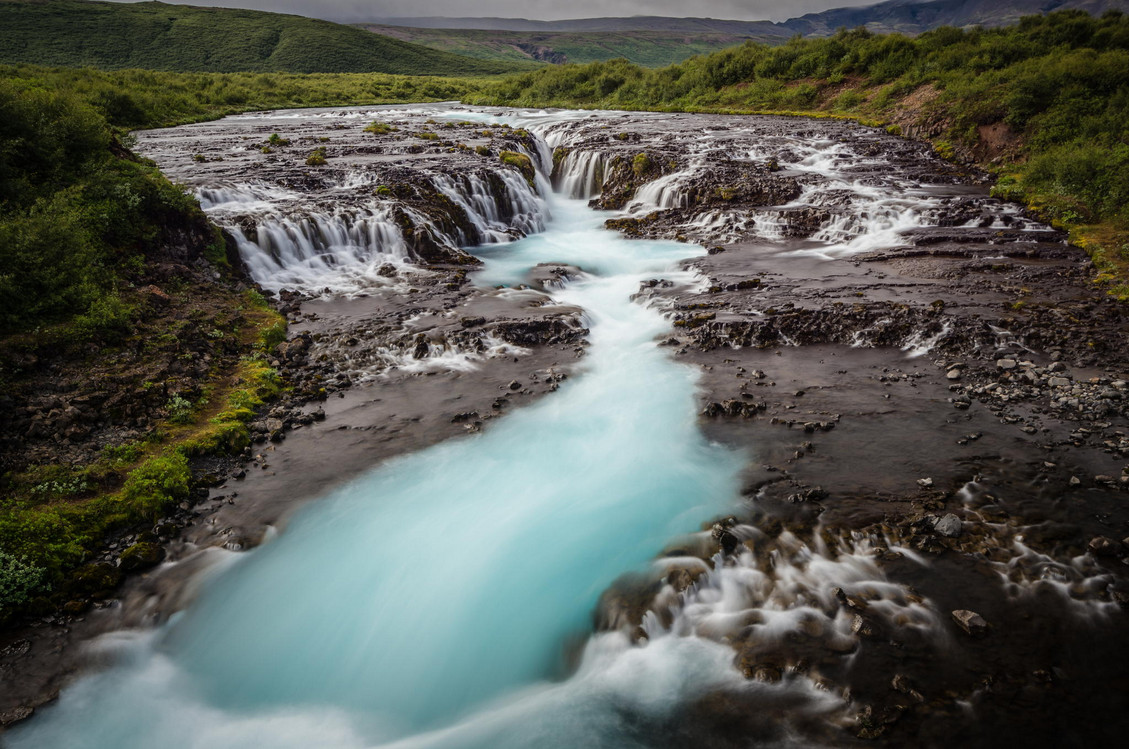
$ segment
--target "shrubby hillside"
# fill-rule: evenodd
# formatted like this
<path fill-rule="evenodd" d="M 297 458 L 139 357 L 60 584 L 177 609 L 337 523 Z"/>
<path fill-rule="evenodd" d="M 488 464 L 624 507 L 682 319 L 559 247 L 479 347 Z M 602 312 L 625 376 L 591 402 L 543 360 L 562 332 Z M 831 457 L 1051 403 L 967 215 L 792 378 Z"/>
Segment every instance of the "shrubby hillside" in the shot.
<path fill-rule="evenodd" d="M 475 60 L 367 32 L 357 28 L 304 17 L 240 9 L 205 8 L 149 2 L 139 3 L 88 2 L 81 0 L 1 0 L 0 5 L 0 63 L 27 63 L 52 66 L 92 67 L 112 70 L 130 68 L 191 72 L 389 73 L 415 75 L 494 75 L 522 68 L 522 63 Z"/>

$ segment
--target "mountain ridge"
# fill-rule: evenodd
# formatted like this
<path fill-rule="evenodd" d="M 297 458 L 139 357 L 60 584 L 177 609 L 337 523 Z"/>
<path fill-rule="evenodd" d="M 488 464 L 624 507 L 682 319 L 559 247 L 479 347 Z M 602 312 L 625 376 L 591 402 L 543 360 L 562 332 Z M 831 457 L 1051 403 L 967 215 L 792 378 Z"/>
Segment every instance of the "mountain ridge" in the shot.
<path fill-rule="evenodd" d="M 836 8 L 802 15 L 782 22 L 718 19 L 707 17 L 675 17 L 644 15 L 543 21 L 521 18 L 484 17 L 400 17 L 372 19 L 371 25 L 409 27 L 413 28 L 539 32 L 678 31 L 686 33 L 766 34 L 790 36 L 794 33 L 827 35 L 842 26 L 874 25 L 873 31 L 889 31 L 891 26 L 918 26 L 916 33 L 940 26 L 1006 25 L 1025 15 L 1039 14 L 1066 9 L 1080 9 L 1097 16 L 1109 9 L 1129 10 L 1129 0 L 928 0 L 887 0 L 867 6 Z"/>

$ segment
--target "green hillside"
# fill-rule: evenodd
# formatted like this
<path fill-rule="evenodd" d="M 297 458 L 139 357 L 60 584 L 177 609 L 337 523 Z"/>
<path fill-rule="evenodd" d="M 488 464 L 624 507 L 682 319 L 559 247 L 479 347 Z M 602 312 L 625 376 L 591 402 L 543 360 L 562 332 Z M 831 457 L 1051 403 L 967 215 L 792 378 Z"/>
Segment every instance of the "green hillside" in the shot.
<path fill-rule="evenodd" d="M 537 61 L 560 64 L 567 63 L 586 63 L 621 58 L 646 67 L 660 67 L 680 62 L 694 55 L 706 54 L 750 40 L 781 44 L 789 35 L 783 31 L 779 36 L 720 33 L 703 33 L 668 31 L 568 32 L 535 32 L 488 30 L 415 28 L 366 24 L 362 27 L 374 33 L 469 57 L 490 60 Z"/>
<path fill-rule="evenodd" d="M 149 2 L 130 4 L 73 0 L 0 0 L 0 62 L 109 69 L 132 68 L 192 72 L 386 73 L 416 75 L 492 75 L 521 69 L 521 64 L 470 59 L 369 33 L 356 28 L 303 17 L 237 9 L 202 8 Z"/>

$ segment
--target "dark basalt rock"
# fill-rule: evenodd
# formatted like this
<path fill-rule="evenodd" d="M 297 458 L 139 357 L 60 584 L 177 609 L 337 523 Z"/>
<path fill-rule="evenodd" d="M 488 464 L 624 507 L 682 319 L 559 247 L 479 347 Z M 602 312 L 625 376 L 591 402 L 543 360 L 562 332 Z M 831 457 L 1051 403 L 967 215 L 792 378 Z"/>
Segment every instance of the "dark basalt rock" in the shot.
<path fill-rule="evenodd" d="M 147 569 L 155 566 L 163 561 L 166 553 L 164 547 L 159 544 L 150 542 L 139 542 L 123 551 L 119 558 L 119 568 L 124 572 L 132 572 Z"/>
<path fill-rule="evenodd" d="M 798 197 L 802 189 L 798 180 L 793 177 L 780 176 L 767 163 L 729 160 L 716 160 L 709 163 L 708 168 L 694 173 L 684 184 L 685 204 L 696 208 L 719 208 L 772 206 L 786 203 Z"/>

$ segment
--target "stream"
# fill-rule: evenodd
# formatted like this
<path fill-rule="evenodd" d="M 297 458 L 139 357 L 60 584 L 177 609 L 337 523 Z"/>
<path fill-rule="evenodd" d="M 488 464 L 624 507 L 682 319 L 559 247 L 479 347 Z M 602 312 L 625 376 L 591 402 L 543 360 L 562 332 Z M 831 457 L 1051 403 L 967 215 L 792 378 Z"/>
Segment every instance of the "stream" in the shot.
<path fill-rule="evenodd" d="M 626 240 L 603 228 L 601 219 L 582 202 L 555 197 L 546 231 L 482 252 L 487 264 L 474 278 L 479 285 L 516 285 L 537 263 L 565 262 L 587 271 L 554 294 L 555 301 L 582 307 L 592 335 L 582 372 L 553 397 L 511 415 L 484 433 L 399 459 L 312 504 L 276 539 L 217 574 L 195 605 L 157 632 L 119 636 L 103 646 L 119 649 L 124 665 L 80 682 L 47 715 L 10 735 L 13 747 L 375 746 L 394 740 L 421 746 L 627 745 L 623 711 L 660 712 L 690 695 L 740 680 L 723 645 L 681 638 L 637 649 L 620 633 L 601 634 L 584 645 L 577 674 L 559 685 L 549 680 L 566 675 L 566 643 L 580 643 L 600 593 L 622 573 L 645 566 L 670 540 L 723 513 L 736 499 L 740 456 L 705 442 L 696 427 L 695 370 L 673 363 L 655 341 L 670 325 L 660 312 L 630 300 L 642 281 L 652 277 L 695 283 L 676 263 L 699 248 L 672 242 Z M 433 734 L 457 721 L 462 730 Z"/>

